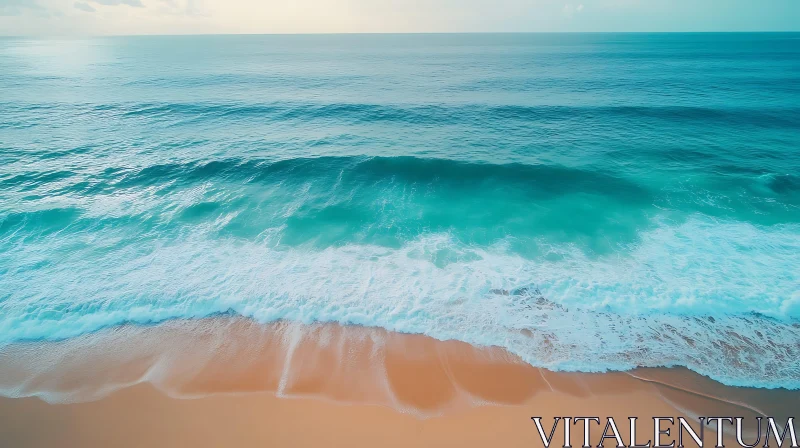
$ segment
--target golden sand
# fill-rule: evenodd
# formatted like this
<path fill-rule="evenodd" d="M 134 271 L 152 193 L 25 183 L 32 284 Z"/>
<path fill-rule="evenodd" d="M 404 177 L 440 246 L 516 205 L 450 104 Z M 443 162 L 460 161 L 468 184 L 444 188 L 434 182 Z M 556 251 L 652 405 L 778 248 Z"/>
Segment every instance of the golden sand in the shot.
<path fill-rule="evenodd" d="M 0 398 L 0 447 L 200 447 L 387 446 L 532 447 L 543 446 L 531 416 L 542 416 L 548 426 L 555 416 L 586 416 L 615 417 L 623 434 L 628 434 L 628 417 L 679 416 L 788 416 L 800 408 L 800 393 L 726 387 L 683 369 L 642 369 L 627 373 L 578 374 L 553 372 L 533 367 L 500 349 L 475 347 L 456 341 L 438 341 L 423 336 L 397 334 L 370 328 L 280 323 L 266 326 L 242 319 L 221 318 L 146 327 L 126 327 L 62 343 L 22 344 L 0 351 L 0 389 L 24 398 Z M 575 427 L 572 445 L 581 446 L 582 429 Z M 645 440 L 651 437 L 652 423 L 647 423 Z M 602 429 L 594 428 L 594 444 Z"/>

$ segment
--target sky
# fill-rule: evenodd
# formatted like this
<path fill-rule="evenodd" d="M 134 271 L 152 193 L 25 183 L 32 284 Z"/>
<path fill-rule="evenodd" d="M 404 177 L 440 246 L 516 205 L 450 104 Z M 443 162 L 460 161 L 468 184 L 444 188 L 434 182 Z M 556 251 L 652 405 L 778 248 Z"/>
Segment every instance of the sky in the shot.
<path fill-rule="evenodd" d="M 685 31 L 800 31 L 800 0 L 0 0 L 0 35 L 84 35 L 290 33 L 461 32 Z"/>

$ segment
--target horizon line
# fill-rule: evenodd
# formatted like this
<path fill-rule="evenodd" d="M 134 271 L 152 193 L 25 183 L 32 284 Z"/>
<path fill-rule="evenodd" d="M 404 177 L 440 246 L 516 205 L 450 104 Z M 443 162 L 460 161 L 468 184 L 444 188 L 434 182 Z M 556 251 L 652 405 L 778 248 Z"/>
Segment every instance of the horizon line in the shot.
<path fill-rule="evenodd" d="M 147 34 L 19 34 L 0 34 L 0 38 L 91 38 L 114 37 L 183 37 L 216 36 L 329 36 L 352 35 L 461 35 L 482 34 L 486 35 L 493 34 L 497 35 L 502 34 L 506 35 L 515 34 L 608 34 L 800 34 L 800 30 L 738 30 L 732 31 L 700 30 L 698 31 L 433 31 L 427 32 L 423 31 L 417 32 L 304 32 L 292 33 L 288 32 L 278 33 L 183 33 L 163 34 L 159 33 Z"/>

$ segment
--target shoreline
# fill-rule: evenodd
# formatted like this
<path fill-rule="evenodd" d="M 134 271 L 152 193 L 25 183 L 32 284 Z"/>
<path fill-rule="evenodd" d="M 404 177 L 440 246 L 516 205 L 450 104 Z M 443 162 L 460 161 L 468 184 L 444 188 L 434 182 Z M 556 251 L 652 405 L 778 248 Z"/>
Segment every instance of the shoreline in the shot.
<path fill-rule="evenodd" d="M 265 393 L 249 393 L 210 396 L 194 399 L 172 399 L 146 385 L 138 385 L 115 393 L 99 401 L 61 405 L 49 405 L 37 399 L 0 399 L 0 437 L 16 448 L 48 446 L 83 447 L 191 446 L 195 447 L 318 446 L 432 446 L 486 446 L 492 444 L 514 447 L 542 446 L 530 417 L 532 413 L 545 414 L 543 407 L 556 414 L 579 406 L 586 411 L 609 412 L 624 423 L 625 414 L 642 415 L 648 412 L 661 413 L 676 412 L 666 404 L 651 401 L 652 396 L 641 391 L 620 393 L 616 403 L 594 398 L 577 398 L 555 393 L 544 394 L 538 405 L 488 406 L 465 409 L 438 417 L 422 419 L 381 406 L 336 403 L 313 398 L 281 399 Z M 43 421 L 48 425 L 45 429 L 37 428 Z"/>
<path fill-rule="evenodd" d="M 264 442 L 287 446 L 306 446 L 334 439 L 348 446 L 392 446 L 380 438 L 390 434 L 403 440 L 396 445 L 439 446 L 484 446 L 491 441 L 480 437 L 487 431 L 504 434 L 504 446 L 542 446 L 531 416 L 541 416 L 547 429 L 556 416 L 583 415 L 615 418 L 626 435 L 628 417 L 683 416 L 694 422 L 701 415 L 790 417 L 800 403 L 799 391 L 728 387 L 682 368 L 646 368 L 629 372 L 583 373 L 554 372 L 531 366 L 498 347 L 475 347 L 459 341 L 440 341 L 424 336 L 393 333 L 381 329 L 324 324 L 308 325 L 286 322 L 264 325 L 242 318 L 214 318 L 192 321 L 170 322 L 147 327 L 125 326 L 61 342 L 15 344 L 0 349 L 0 440 L 14 440 L 14 447 L 41 446 L 61 440 L 61 446 L 220 446 L 218 437 L 239 441 L 239 446 L 263 446 Z M 158 428 L 156 438 L 135 431 L 141 425 Z M 304 423 L 317 429 L 318 420 L 332 421 L 313 434 L 301 428 Z M 267 416 L 272 429 L 258 427 L 258 416 Z M 47 431 L 33 431 L 31 426 L 47 421 Z M 185 425 L 196 427 L 195 435 Z"/>

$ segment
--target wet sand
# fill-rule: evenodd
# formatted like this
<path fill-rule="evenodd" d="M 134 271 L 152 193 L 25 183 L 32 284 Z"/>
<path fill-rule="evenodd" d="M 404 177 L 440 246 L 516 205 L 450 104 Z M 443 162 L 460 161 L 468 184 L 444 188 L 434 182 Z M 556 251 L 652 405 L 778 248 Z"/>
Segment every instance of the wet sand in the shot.
<path fill-rule="evenodd" d="M 15 398 L 0 398 L 0 447 L 217 447 L 352 446 L 543 446 L 531 416 L 542 416 L 548 430 L 554 416 L 614 416 L 627 440 L 629 417 L 684 416 L 696 422 L 696 416 L 790 416 L 800 408 L 799 393 L 727 387 L 683 369 L 643 369 L 626 373 L 561 373 L 535 368 L 499 348 L 475 347 L 456 341 L 438 341 L 422 336 L 397 334 L 371 328 L 280 323 L 266 326 L 242 319 L 221 318 L 169 323 L 150 327 L 122 327 L 58 343 L 26 343 L 0 349 L 0 393 Z M 576 425 L 572 435 L 573 446 L 581 446 L 582 428 Z M 652 437 L 652 421 L 642 422 L 643 440 Z M 593 445 L 603 428 L 593 428 Z M 555 444 L 564 442 L 559 431 Z"/>

